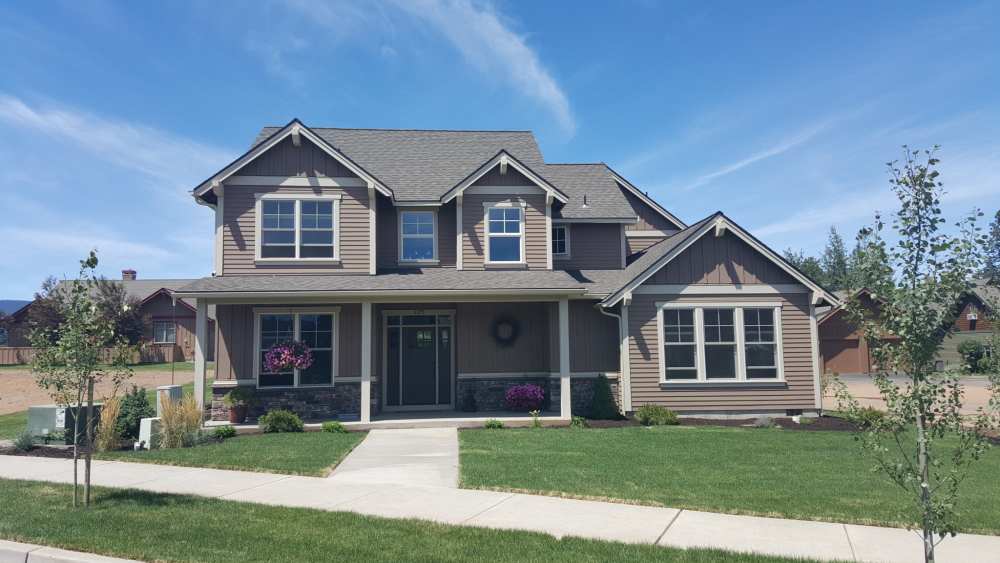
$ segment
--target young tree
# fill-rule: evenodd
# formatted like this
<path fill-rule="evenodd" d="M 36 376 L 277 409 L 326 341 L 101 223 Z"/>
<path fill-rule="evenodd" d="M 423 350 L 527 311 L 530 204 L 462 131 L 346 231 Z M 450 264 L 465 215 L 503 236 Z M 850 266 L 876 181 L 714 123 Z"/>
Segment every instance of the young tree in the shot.
<path fill-rule="evenodd" d="M 786 260 L 813 280 L 825 286 L 826 278 L 823 268 L 819 260 L 811 256 L 806 256 L 802 250 L 796 251 L 788 247 L 783 253 Z"/>
<path fill-rule="evenodd" d="M 98 262 L 95 250 L 91 251 L 87 259 L 81 261 L 80 274 L 77 280 L 65 282 L 65 290 L 60 290 L 57 311 L 62 320 L 56 328 L 38 326 L 31 334 L 32 345 L 38 349 L 30 366 L 39 386 L 47 390 L 56 403 L 73 409 L 73 460 L 74 472 L 73 505 L 78 506 L 78 464 L 81 445 L 81 430 L 84 438 L 83 449 L 85 456 L 84 479 L 84 505 L 90 505 L 91 454 L 94 434 L 94 385 L 109 378 L 116 388 L 132 374 L 127 362 L 131 354 L 123 336 L 115 333 L 113 321 L 106 317 L 95 304 L 93 290 L 98 278 L 93 274 Z M 102 351 L 109 346 L 113 347 L 111 357 L 106 359 Z M 86 397 L 86 415 L 81 416 Z M 81 417 L 86 425 L 81 429 Z"/>
<path fill-rule="evenodd" d="M 1000 211 L 997 211 L 990 225 L 990 228 L 985 247 L 984 266 L 979 275 L 992 285 L 1000 285 Z"/>
<path fill-rule="evenodd" d="M 844 242 L 834 226 L 830 226 L 828 241 L 820 261 L 823 270 L 826 283 L 826 288 L 832 290 L 840 290 L 847 286 L 848 280 L 848 259 Z"/>
<path fill-rule="evenodd" d="M 935 357 L 945 336 L 952 330 L 959 298 L 970 289 L 970 279 L 979 266 L 982 238 L 975 219 L 982 214 L 977 212 L 956 223 L 957 234 L 946 234 L 939 200 L 943 192 L 937 169 L 936 150 L 918 152 L 904 146 L 904 159 L 888 164 L 891 186 L 901 205 L 892 222 L 895 242 L 888 244 L 882 236 L 885 226 L 878 217 L 870 229 L 862 231 L 858 265 L 864 277 L 884 286 L 876 290 L 881 307 L 878 315 L 869 315 L 859 302 L 848 303 L 848 309 L 865 336 L 874 357 L 877 372 L 871 375 L 888 410 L 881 419 L 869 419 L 858 435 L 864 451 L 875 460 L 875 468 L 910 494 L 921 527 L 925 561 L 933 561 L 935 546 L 947 536 L 956 534 L 955 513 L 959 487 L 973 462 L 980 458 L 989 445 L 986 433 L 998 427 L 1000 380 L 995 371 L 990 375 L 993 398 L 989 407 L 970 417 L 962 414 L 963 387 L 956 371 L 935 372 Z M 843 409 L 860 421 L 861 407 L 842 385 L 838 394 Z M 889 374 L 905 374 L 900 385 Z M 896 275 L 886 276 L 887 265 Z"/>

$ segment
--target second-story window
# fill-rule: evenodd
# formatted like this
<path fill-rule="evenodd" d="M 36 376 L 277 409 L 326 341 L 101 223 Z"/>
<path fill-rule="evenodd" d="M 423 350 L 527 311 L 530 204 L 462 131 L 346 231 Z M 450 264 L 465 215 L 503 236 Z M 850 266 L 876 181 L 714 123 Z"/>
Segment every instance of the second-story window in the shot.
<path fill-rule="evenodd" d="M 488 261 L 494 263 L 524 263 L 523 251 L 523 209 L 518 206 L 495 206 L 487 208 L 487 237 Z"/>
<path fill-rule="evenodd" d="M 321 198 L 299 199 L 268 198 L 259 200 L 260 230 L 259 259 L 274 259 L 333 260 L 337 259 L 336 242 L 337 202 L 335 198 Z"/>
<path fill-rule="evenodd" d="M 556 225 L 552 227 L 552 234 L 551 238 L 552 244 L 552 253 L 554 257 L 560 257 L 564 258 L 569 256 L 569 230 L 567 225 Z"/>
<path fill-rule="evenodd" d="M 435 228 L 435 213 L 431 211 L 400 211 L 400 261 L 432 261 L 436 259 Z"/>

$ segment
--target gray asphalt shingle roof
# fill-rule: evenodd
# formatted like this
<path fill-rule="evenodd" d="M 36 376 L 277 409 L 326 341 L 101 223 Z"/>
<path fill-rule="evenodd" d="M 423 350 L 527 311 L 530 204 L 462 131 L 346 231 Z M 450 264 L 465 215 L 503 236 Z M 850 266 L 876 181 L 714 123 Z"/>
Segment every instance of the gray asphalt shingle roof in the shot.
<path fill-rule="evenodd" d="M 501 151 L 505 151 L 568 196 L 570 200 L 562 209 L 562 218 L 593 218 L 634 219 L 636 215 L 605 164 L 545 164 L 533 133 L 529 131 L 473 131 L 311 128 L 314 132 L 391 189 L 397 202 L 437 200 Z M 254 141 L 254 147 L 282 128 L 265 126 Z M 587 195 L 587 207 L 582 204 Z"/>

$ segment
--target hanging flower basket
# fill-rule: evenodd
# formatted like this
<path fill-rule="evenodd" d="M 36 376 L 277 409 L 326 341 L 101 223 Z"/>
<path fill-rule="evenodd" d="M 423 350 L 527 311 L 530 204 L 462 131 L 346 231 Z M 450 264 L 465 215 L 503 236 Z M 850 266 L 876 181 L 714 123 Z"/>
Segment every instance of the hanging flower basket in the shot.
<path fill-rule="evenodd" d="M 313 364 L 313 357 L 309 348 L 304 343 L 297 341 L 285 341 L 277 344 L 271 347 L 265 354 L 264 362 L 266 371 L 272 373 L 276 373 L 293 369 L 306 370 Z"/>

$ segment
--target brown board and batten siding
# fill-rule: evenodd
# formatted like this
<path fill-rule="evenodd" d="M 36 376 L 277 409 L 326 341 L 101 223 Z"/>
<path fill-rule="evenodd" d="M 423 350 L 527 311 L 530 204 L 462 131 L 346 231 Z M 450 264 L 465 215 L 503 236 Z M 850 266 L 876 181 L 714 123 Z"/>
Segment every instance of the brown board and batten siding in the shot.
<path fill-rule="evenodd" d="M 338 161 L 309 141 L 303 142 L 298 147 L 294 146 L 291 138 L 286 138 L 239 170 L 239 174 L 249 176 L 278 176 L 282 177 L 297 176 L 317 176 L 321 177 L 358 178 L 355 174 Z"/>
<path fill-rule="evenodd" d="M 622 189 L 622 192 L 638 217 L 637 223 L 626 225 L 626 230 L 643 231 L 653 230 L 664 231 L 671 233 L 679 231 L 678 227 L 656 210 L 651 207 L 627 190 Z"/>
<path fill-rule="evenodd" d="M 462 239 L 463 269 L 480 270 L 485 268 L 486 237 L 484 220 L 485 212 L 484 203 L 524 201 L 525 258 L 527 269 L 548 269 L 547 256 L 548 246 L 545 194 L 535 194 L 501 195 L 466 193 L 463 197 L 463 234 Z"/>
<path fill-rule="evenodd" d="M 555 269 L 620 269 L 622 265 L 621 225 L 613 223 L 564 223 L 568 230 L 570 255 L 567 259 L 554 256 L 553 265 Z"/>
<path fill-rule="evenodd" d="M 710 233 L 700 239 L 656 273 L 642 286 L 648 290 L 635 293 L 629 308 L 629 349 L 633 409 L 645 404 L 659 404 L 675 410 L 696 412 L 769 411 L 816 408 L 809 298 L 810 294 L 801 284 L 802 292 L 761 295 L 725 294 L 726 287 L 742 284 L 798 284 L 790 275 L 730 232 L 719 238 Z M 744 302 L 781 301 L 781 318 L 784 382 L 725 384 L 706 383 L 693 386 L 661 384 L 659 360 L 662 349 L 657 326 L 657 303 L 666 301 L 732 304 Z M 719 294 L 687 296 L 647 293 L 655 290 L 655 284 L 719 286 Z"/>
<path fill-rule="evenodd" d="M 224 196 L 223 255 L 223 275 L 269 274 L 352 273 L 367 273 L 369 269 L 369 225 L 368 190 L 364 187 L 333 188 L 329 187 L 252 186 L 227 185 Z M 339 242 L 340 264 L 310 264 L 304 261 L 299 265 L 255 263 L 256 226 L 255 207 L 257 194 L 273 193 L 293 197 L 297 195 L 340 195 L 339 209 Z"/>
<path fill-rule="evenodd" d="M 439 207 L 407 207 L 405 203 L 401 203 L 397 206 L 393 206 L 387 198 L 378 197 L 377 216 L 377 263 L 379 267 L 393 268 L 399 265 L 399 213 L 404 210 L 427 211 L 433 211 L 437 213 L 436 235 L 437 254 L 440 267 L 454 267 L 456 262 L 456 203 L 452 201 Z M 428 264 L 419 264 L 420 267 L 428 267 Z"/>
<path fill-rule="evenodd" d="M 219 304 L 216 308 L 217 335 L 216 342 L 216 380 L 222 381 L 243 380 L 255 380 L 254 365 L 254 351 L 256 340 L 254 332 L 254 306 Z M 357 303 L 349 304 L 327 304 L 310 306 L 278 305 L 261 306 L 270 309 L 286 310 L 293 312 L 298 308 L 308 308 L 339 307 L 340 311 L 337 320 L 337 368 L 334 378 L 360 377 L 361 353 L 361 305 Z"/>

